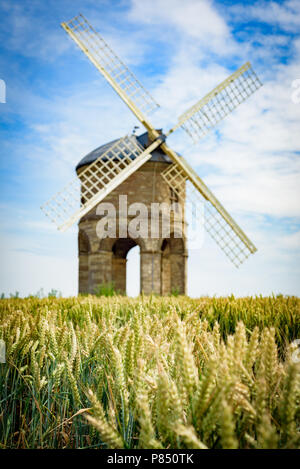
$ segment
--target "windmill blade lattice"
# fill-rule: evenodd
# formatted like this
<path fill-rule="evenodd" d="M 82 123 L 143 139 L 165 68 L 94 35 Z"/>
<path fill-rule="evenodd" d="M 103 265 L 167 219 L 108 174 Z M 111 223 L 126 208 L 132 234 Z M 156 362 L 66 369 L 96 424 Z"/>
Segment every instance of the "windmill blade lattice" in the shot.
<path fill-rule="evenodd" d="M 151 152 L 160 146 L 161 151 L 169 156 L 174 163 L 160 174 L 177 195 L 192 203 L 194 207 L 205 202 L 205 228 L 233 263 L 238 267 L 256 248 L 189 164 L 166 144 L 166 137 L 181 126 L 196 142 L 262 85 L 248 62 L 187 111 L 179 117 L 177 124 L 164 135 L 154 127 L 145 116 L 159 106 L 132 73 L 85 18 L 81 14 L 71 20 L 62 24 L 63 28 L 110 84 L 148 131 L 149 145 L 145 150 L 133 136 L 120 139 L 96 160 L 84 169 L 78 171 L 78 176 L 41 208 L 57 225 L 63 231 L 90 211 L 113 190 L 151 158 Z"/>
<path fill-rule="evenodd" d="M 141 84 L 134 75 L 119 58 L 108 45 L 101 36 L 90 24 L 83 15 L 79 15 L 66 23 L 62 23 L 62 26 L 96 67 L 100 71 L 130 108 L 132 104 L 138 108 L 133 111 L 141 111 L 147 114 L 154 110 L 159 106 L 145 88 Z M 128 100 L 132 101 L 129 104 Z"/>
<path fill-rule="evenodd" d="M 176 194 L 181 198 L 195 206 L 205 203 L 204 214 L 204 226 L 206 230 L 235 266 L 239 267 L 250 255 L 256 251 L 255 247 L 251 242 L 240 235 L 240 231 L 234 229 L 235 222 L 232 220 L 233 224 L 229 224 L 224 217 L 224 213 L 216 208 L 210 200 L 205 199 L 189 180 L 185 172 L 177 164 L 173 164 L 161 173 L 163 178 Z"/>
<path fill-rule="evenodd" d="M 78 176 L 73 180 L 41 207 L 47 216 L 56 224 L 58 228 L 64 231 L 76 221 L 86 214 L 113 190 L 148 160 L 151 156 L 151 152 L 158 146 L 160 142 L 155 142 L 145 150 L 138 142 L 134 136 L 129 136 L 119 140 L 97 159 L 91 164 L 80 172 Z"/>
<path fill-rule="evenodd" d="M 170 132 L 181 126 L 187 132 L 195 143 L 205 135 L 217 124 L 238 106 L 255 92 L 262 85 L 257 76 L 251 67 L 251 63 L 247 62 L 229 77 L 187 111 L 178 118 L 178 123 Z"/>

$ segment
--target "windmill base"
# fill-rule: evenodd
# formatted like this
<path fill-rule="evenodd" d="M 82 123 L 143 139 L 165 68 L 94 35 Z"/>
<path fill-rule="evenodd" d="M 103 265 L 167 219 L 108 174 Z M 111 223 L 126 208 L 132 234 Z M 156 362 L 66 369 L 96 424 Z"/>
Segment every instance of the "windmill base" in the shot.
<path fill-rule="evenodd" d="M 187 243 L 183 234 L 178 237 L 178 233 L 184 233 L 185 220 L 176 212 L 172 212 L 171 233 L 168 237 L 158 236 L 154 238 L 150 237 L 151 214 L 151 206 L 152 202 L 170 205 L 174 202 L 174 194 L 170 192 L 170 188 L 161 175 L 168 163 L 150 161 L 132 175 L 105 198 L 103 202 L 112 204 L 116 209 L 116 226 L 120 227 L 120 219 L 127 232 L 130 216 L 123 221 L 123 215 L 119 208 L 119 196 L 127 195 L 128 205 L 143 201 L 148 210 L 148 216 L 149 232 L 147 236 L 133 239 L 129 237 L 122 237 L 118 231 L 114 237 L 107 237 L 103 239 L 97 235 L 97 224 L 101 218 L 95 208 L 80 220 L 79 225 L 79 293 L 87 293 L 94 294 L 100 285 L 105 285 L 113 283 L 115 290 L 121 293 L 126 293 L 126 272 L 127 254 L 134 246 L 138 245 L 140 249 L 140 290 L 145 294 L 151 294 L 168 295 L 172 293 L 186 294 L 187 274 Z M 182 213 L 184 213 L 184 202 L 178 201 L 182 206 Z M 160 226 L 159 233 L 163 233 Z"/>

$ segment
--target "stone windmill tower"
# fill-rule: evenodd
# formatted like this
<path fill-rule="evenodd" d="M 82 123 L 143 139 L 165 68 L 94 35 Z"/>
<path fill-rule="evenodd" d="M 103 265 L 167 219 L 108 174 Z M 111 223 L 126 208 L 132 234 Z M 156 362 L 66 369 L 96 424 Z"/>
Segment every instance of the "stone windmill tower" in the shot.
<path fill-rule="evenodd" d="M 196 141 L 202 137 L 228 114 L 260 87 L 261 83 L 248 62 L 240 68 L 178 118 L 178 123 L 166 133 L 154 128 L 145 115 L 157 107 L 156 102 L 83 16 L 79 15 L 62 26 L 128 106 L 145 128 L 147 132 L 139 136 L 133 135 L 118 139 L 96 149 L 83 158 L 76 167 L 77 175 L 64 189 L 49 200 L 42 208 L 62 231 L 79 220 L 79 291 L 92 293 L 99 284 L 114 282 L 116 290 L 126 291 L 126 255 L 133 246 L 139 245 L 141 257 L 141 290 L 146 293 L 169 294 L 173 289 L 182 294 L 186 293 L 186 269 L 187 249 L 185 212 L 187 203 L 191 202 L 194 207 L 205 203 L 205 228 L 237 268 L 251 254 L 257 249 L 202 180 L 186 161 L 166 144 L 166 137 L 181 127 Z M 131 229 L 132 213 L 127 207 L 142 203 L 146 210 L 141 217 L 142 222 L 148 221 L 147 228 L 142 235 L 133 238 Z M 167 235 L 161 230 L 165 214 L 158 214 L 159 230 L 153 233 L 149 223 L 152 219 L 151 204 L 165 204 L 172 227 Z M 99 233 L 98 227 L 105 217 L 103 212 L 99 212 L 99 206 L 104 204 L 114 208 L 114 229 L 108 234 Z M 126 196 L 126 210 L 120 202 Z M 106 221 L 109 226 L 112 214 L 106 216 Z"/>
<path fill-rule="evenodd" d="M 152 152 L 149 160 L 103 199 L 104 203 L 111 204 L 116 208 L 115 217 L 116 230 L 112 237 L 101 238 L 97 232 L 97 225 L 100 217 L 96 212 L 96 206 L 79 220 L 79 293 L 93 293 L 98 285 L 112 282 L 117 290 L 126 293 L 126 260 L 129 250 L 138 244 L 140 251 L 140 281 L 141 291 L 147 294 L 152 292 L 164 295 L 176 291 L 181 294 L 186 294 L 186 266 L 187 254 L 185 234 L 184 197 L 179 198 L 164 179 L 162 174 L 172 164 L 172 160 L 158 147 Z M 116 142 L 114 141 L 100 147 L 90 153 L 79 162 L 76 168 L 79 178 L 83 171 L 89 171 L 90 165 L 100 160 L 102 171 L 107 165 L 111 166 L 112 155 L 107 154 Z M 153 204 L 163 204 L 170 208 L 170 235 L 166 239 L 162 233 L 160 219 L 158 236 L 151 238 L 151 217 Z M 135 215 L 128 214 L 128 208 L 140 203 L 142 199 L 146 211 L 148 230 L 147 235 L 140 234 L 138 238 L 128 236 L 128 225 Z M 133 141 L 145 148 L 149 145 L 148 132 L 138 137 L 132 136 Z M 126 198 L 127 213 L 123 213 L 119 203 Z M 120 222 L 125 229 L 120 233 Z M 123 162 L 123 156 L 119 154 L 120 163 Z M 175 203 L 175 209 L 171 211 Z M 159 213 L 160 218 L 164 215 Z"/>

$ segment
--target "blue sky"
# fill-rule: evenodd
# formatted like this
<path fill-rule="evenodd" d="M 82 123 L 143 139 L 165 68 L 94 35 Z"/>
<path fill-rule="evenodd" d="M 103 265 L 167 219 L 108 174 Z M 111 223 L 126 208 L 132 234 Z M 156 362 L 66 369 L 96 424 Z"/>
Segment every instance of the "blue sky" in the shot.
<path fill-rule="evenodd" d="M 157 127 L 170 128 L 179 115 L 248 59 L 265 85 L 219 125 L 217 129 L 194 146 L 182 131 L 170 136 L 169 144 L 185 156 L 258 248 L 258 252 L 237 271 L 206 235 L 202 248 L 190 252 L 189 260 L 188 287 L 190 296 L 237 294 L 300 294 L 300 103 L 292 99 L 292 83 L 300 78 L 300 0 L 292 0 L 281 2 L 248 2 L 193 0 L 134 0 L 119 1 L 40 0 L 2 0 L 0 4 L 1 23 L 0 30 L 0 78 L 6 82 L 7 90 L 6 103 L 0 103 L 1 249 L 0 292 L 8 294 L 17 290 L 23 295 L 34 293 L 42 287 L 46 292 L 55 287 L 65 295 L 77 294 L 77 226 L 64 233 L 59 233 L 38 207 L 74 176 L 74 167 L 85 154 L 101 144 L 130 132 L 138 122 L 110 87 L 67 36 L 59 24 L 81 12 L 88 18 L 161 105 L 160 110 L 150 118 Z M 132 249 L 128 263 L 131 281 L 130 294 L 136 294 L 138 282 L 138 252 Z"/>

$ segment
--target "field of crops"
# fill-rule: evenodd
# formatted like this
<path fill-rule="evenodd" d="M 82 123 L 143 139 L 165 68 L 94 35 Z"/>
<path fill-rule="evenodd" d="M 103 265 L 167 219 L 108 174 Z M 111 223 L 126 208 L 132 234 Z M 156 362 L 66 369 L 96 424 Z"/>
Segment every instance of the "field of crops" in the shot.
<path fill-rule="evenodd" d="M 203 298 L 195 300 L 183 297 L 141 297 L 135 300 L 123 297 L 98 298 L 90 297 L 64 299 L 1 299 L 0 304 L 0 338 L 6 343 L 6 363 L 0 363 L 0 448 L 272 448 L 300 448 L 300 365 L 291 343 L 300 337 L 300 299 L 280 296 L 269 298 Z"/>

